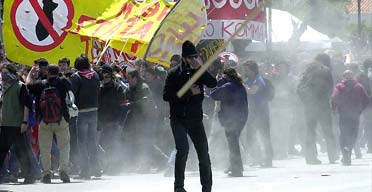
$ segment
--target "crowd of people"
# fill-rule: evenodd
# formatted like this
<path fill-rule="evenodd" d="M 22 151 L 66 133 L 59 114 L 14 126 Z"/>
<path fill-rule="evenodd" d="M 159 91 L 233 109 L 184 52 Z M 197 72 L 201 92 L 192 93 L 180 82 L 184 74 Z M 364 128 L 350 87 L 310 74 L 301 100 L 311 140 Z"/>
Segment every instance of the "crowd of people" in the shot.
<path fill-rule="evenodd" d="M 370 103 L 372 76 L 372 60 L 366 60 L 362 65 L 332 62 L 329 54 L 319 54 L 298 73 L 291 71 L 294 65 L 286 62 L 275 65 L 260 65 L 252 60 L 233 66 L 218 59 L 191 87 L 181 98 L 176 94 L 192 77 L 202 65 L 194 45 L 187 40 L 182 46 L 182 55 L 173 55 L 169 69 L 139 59 L 132 65 L 119 66 L 115 64 L 96 63 L 92 65 L 87 56 L 82 54 L 75 59 L 73 67 L 68 58 L 61 58 L 56 66 L 43 58 L 36 60 L 34 66 L 28 67 L 8 62 L 1 64 L 0 182 L 17 182 L 22 177 L 25 184 L 31 184 L 40 179 L 42 183 L 51 183 L 53 178 L 58 176 L 64 183 L 69 183 L 71 174 L 85 180 L 105 174 L 114 175 L 124 172 L 144 173 L 164 171 L 165 176 L 175 176 L 174 192 L 184 192 L 185 171 L 189 152 L 189 141 L 193 142 L 196 151 L 191 150 L 188 169 L 195 170 L 197 156 L 203 192 L 210 192 L 212 187 L 212 167 L 218 168 L 225 167 L 225 173 L 232 177 L 243 177 L 244 163 L 252 166 L 273 167 L 273 159 L 282 159 L 290 155 L 304 156 L 307 164 L 314 165 L 323 163 L 318 158 L 318 143 L 322 152 L 327 152 L 329 163 L 333 164 L 339 161 L 344 165 L 351 165 L 351 157 L 353 149 L 357 158 L 362 158 L 361 149 L 367 145 L 368 153 L 372 153 L 372 123 L 369 117 L 372 110 Z"/>

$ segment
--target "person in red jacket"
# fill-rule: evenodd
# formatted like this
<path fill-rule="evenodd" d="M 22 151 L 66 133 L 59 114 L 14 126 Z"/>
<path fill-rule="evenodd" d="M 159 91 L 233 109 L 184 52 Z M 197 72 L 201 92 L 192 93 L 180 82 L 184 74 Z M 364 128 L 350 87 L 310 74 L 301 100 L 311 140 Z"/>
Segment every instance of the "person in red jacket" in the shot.
<path fill-rule="evenodd" d="M 348 70 L 344 72 L 343 77 L 344 78 L 334 89 L 331 102 L 333 111 L 337 111 L 339 114 L 340 140 L 340 145 L 343 157 L 342 162 L 343 165 L 351 165 L 351 151 L 356 141 L 358 135 L 359 123 L 360 116 L 362 112 L 367 106 L 369 103 L 369 97 L 363 86 L 357 82 L 352 71 Z"/>

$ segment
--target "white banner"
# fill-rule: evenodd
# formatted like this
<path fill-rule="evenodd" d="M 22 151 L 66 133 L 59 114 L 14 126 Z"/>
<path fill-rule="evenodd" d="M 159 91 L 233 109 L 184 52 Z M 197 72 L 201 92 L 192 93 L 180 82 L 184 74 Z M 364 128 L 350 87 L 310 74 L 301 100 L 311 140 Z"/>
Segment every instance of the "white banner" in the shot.
<path fill-rule="evenodd" d="M 204 33 L 203 38 L 204 39 L 229 39 L 239 28 L 244 22 L 244 20 L 209 20 Z M 259 41 L 264 41 L 265 37 L 265 23 L 251 21 L 247 23 L 247 24 L 237 35 L 235 38 L 238 39 L 247 39 Z"/>

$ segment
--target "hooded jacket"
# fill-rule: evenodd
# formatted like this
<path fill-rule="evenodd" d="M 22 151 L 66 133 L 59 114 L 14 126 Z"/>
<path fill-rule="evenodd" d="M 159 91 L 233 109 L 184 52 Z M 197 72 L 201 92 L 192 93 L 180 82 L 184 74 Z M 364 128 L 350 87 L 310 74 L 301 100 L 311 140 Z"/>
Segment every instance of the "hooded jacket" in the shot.
<path fill-rule="evenodd" d="M 340 82 L 342 83 L 337 84 L 333 91 L 332 98 L 331 102 L 333 110 L 337 110 L 340 114 L 359 115 L 360 115 L 365 108 L 366 108 L 369 103 L 369 97 L 362 85 L 355 80 L 344 80 Z"/>
<path fill-rule="evenodd" d="M 98 75 L 96 72 L 92 72 L 94 73 L 90 76 L 90 79 L 78 73 L 76 73 L 71 76 L 71 80 L 72 90 L 75 96 L 75 103 L 77 106 L 80 112 L 81 112 L 88 109 L 88 110 L 95 109 L 95 111 L 98 107 L 98 99 L 100 87 L 100 80 Z"/>
<path fill-rule="evenodd" d="M 248 114 L 248 102 L 246 89 L 243 85 L 233 81 L 228 81 L 223 79 L 218 82 L 218 87 L 212 90 L 211 97 L 215 100 L 221 101 L 221 108 L 218 114 L 219 119 L 222 125 L 227 126 L 231 125 L 233 123 L 237 123 L 237 122 L 245 124 L 247 120 Z"/>

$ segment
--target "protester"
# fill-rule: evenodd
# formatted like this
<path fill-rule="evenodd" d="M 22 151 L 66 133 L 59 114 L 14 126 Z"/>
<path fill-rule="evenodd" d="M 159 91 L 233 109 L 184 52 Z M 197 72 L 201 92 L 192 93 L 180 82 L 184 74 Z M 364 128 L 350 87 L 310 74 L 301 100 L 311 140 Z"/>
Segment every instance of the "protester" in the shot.
<path fill-rule="evenodd" d="M 41 80 L 47 79 L 47 71 L 49 63 L 45 58 L 42 58 L 38 59 L 34 61 L 34 65 L 38 67 L 35 69 L 36 75 L 34 78 L 34 79 Z"/>
<path fill-rule="evenodd" d="M 63 75 L 67 72 L 70 71 L 70 59 L 66 58 L 61 58 L 58 62 L 58 67 L 59 65 L 61 75 Z"/>
<path fill-rule="evenodd" d="M 129 70 L 127 77 L 129 85 L 129 90 L 125 93 L 129 103 L 129 111 L 125 123 L 123 133 L 126 151 L 125 155 L 127 155 L 128 160 L 126 161 L 129 167 L 128 171 L 145 172 L 149 172 L 151 168 L 150 158 L 154 156 L 154 150 L 153 146 L 155 141 L 154 137 L 156 133 L 155 128 L 156 125 L 153 121 L 155 114 L 156 105 L 153 99 L 152 93 L 149 87 L 141 77 L 138 70 Z"/>
<path fill-rule="evenodd" d="M 336 141 L 332 126 L 332 120 L 330 104 L 330 98 L 333 86 L 333 80 L 330 68 L 330 59 L 328 55 L 324 54 L 320 54 L 316 57 L 314 62 L 308 65 L 297 88 L 297 92 L 304 106 L 306 123 L 307 127 L 306 136 L 305 158 L 307 164 L 321 164 L 322 162 L 317 158 L 316 135 L 316 128 L 319 121 L 322 128 L 327 144 L 328 159 L 331 164 L 335 163 L 338 158 L 336 152 Z"/>
<path fill-rule="evenodd" d="M 184 185 L 186 163 L 189 151 L 189 147 L 187 135 L 191 137 L 198 155 L 199 162 L 199 166 L 202 188 L 202 192 L 210 192 L 212 189 L 212 176 L 211 165 L 208 150 L 208 143 L 202 120 L 203 116 L 202 104 L 204 96 L 203 85 L 212 88 L 216 86 L 216 79 L 207 72 L 205 72 L 186 94 L 179 98 L 176 94 L 196 72 L 201 66 L 197 59 L 198 55 L 194 44 L 189 41 L 185 41 L 182 46 L 182 64 L 177 66 L 169 71 L 164 87 L 163 100 L 169 102 L 170 108 L 170 115 L 171 125 L 177 151 L 175 165 L 175 175 L 174 192 L 185 192 Z"/>
<path fill-rule="evenodd" d="M 79 152 L 78 148 L 77 127 L 77 123 L 78 109 L 76 105 L 75 104 L 75 97 L 72 91 L 73 90 L 70 90 L 66 98 L 66 103 L 69 111 L 70 119 L 69 123 L 70 139 L 70 173 L 74 173 L 72 174 L 78 173 L 79 169 L 79 165 L 78 156 Z M 71 84 L 71 77 L 74 73 L 71 71 L 65 71 L 63 75 Z"/>
<path fill-rule="evenodd" d="M 120 131 L 120 123 L 123 117 L 119 114 L 121 114 L 121 104 L 124 98 L 124 94 L 122 89 L 114 79 L 112 66 L 107 65 L 103 65 L 101 70 L 102 76 L 102 86 L 100 90 L 98 104 L 98 128 L 101 132 L 99 143 L 105 151 L 106 165 L 104 169 L 105 173 L 113 174 L 119 172 L 118 166 L 120 161 L 119 157 L 120 137 L 119 139 Z"/>
<path fill-rule="evenodd" d="M 257 159 L 259 155 L 256 149 L 253 148 L 255 139 L 256 131 L 259 131 L 263 142 L 265 153 L 265 157 L 261 160 L 262 159 L 255 160 L 259 162 L 262 167 L 272 167 L 273 151 L 271 141 L 270 126 L 270 122 L 269 105 L 268 103 L 271 98 L 269 98 L 269 91 L 270 85 L 260 74 L 258 64 L 254 61 L 248 61 L 244 64 L 245 72 L 246 70 L 247 79 L 245 82 L 247 89 L 250 113 L 247 123 L 247 147 L 249 152 L 253 157 Z"/>
<path fill-rule="evenodd" d="M 39 143 L 41 155 L 41 160 L 43 168 L 43 174 L 42 183 L 51 183 L 52 174 L 51 169 L 52 169 L 50 156 L 51 154 L 52 143 L 54 135 L 56 136 L 58 146 L 60 154 L 60 179 L 65 183 L 69 183 L 70 179 L 67 173 L 69 164 L 70 142 L 70 137 L 68 123 L 70 119 L 66 102 L 66 96 L 71 88 L 71 84 L 65 79 L 59 79 L 59 67 L 55 65 L 49 65 L 47 71 L 47 80 L 38 81 L 34 81 L 33 75 L 36 69 L 35 65 L 31 70 L 26 81 L 27 87 L 32 94 L 40 98 L 39 115 L 40 119 L 39 130 Z"/>
<path fill-rule="evenodd" d="M 366 109 L 362 114 L 361 123 L 361 127 L 362 133 L 359 140 L 360 146 L 362 146 L 364 140 L 367 144 L 367 149 L 368 147 L 367 153 L 372 153 L 372 119 L 370 118 L 372 114 L 372 102 L 370 102 Z M 369 96 L 370 98 L 372 95 L 372 89 L 371 85 L 372 81 L 372 59 L 368 59 L 364 61 L 363 66 L 363 71 L 357 78 L 359 82 L 363 82 L 365 83 L 361 83 Z"/>
<path fill-rule="evenodd" d="M 181 59 L 182 59 L 181 55 L 176 55 L 178 54 L 174 55 L 171 57 L 170 64 L 170 69 L 171 69 L 180 64 L 181 64 Z"/>
<path fill-rule="evenodd" d="M 77 129 L 78 141 L 80 157 L 80 167 L 81 171 L 80 176 L 83 179 L 89 180 L 92 176 L 101 177 L 101 171 L 97 156 L 97 120 L 98 100 L 100 85 L 100 80 L 98 74 L 92 70 L 90 65 L 89 60 L 86 55 L 81 55 L 76 58 L 75 63 L 75 68 L 79 71 L 71 76 L 71 80 L 72 90 L 75 96 L 75 103 L 79 110 L 77 124 Z"/>
<path fill-rule="evenodd" d="M 221 101 L 221 108 L 218 115 L 221 125 L 225 127 L 225 132 L 228 143 L 230 154 L 229 153 L 230 161 L 230 165 L 228 169 L 229 176 L 238 177 L 243 177 L 243 165 L 240 151 L 239 138 L 242 131 L 244 127 L 248 117 L 248 106 L 247 93 L 240 76 L 233 68 L 229 68 L 224 70 L 224 77 L 217 82 L 217 87 L 211 92 L 211 96 L 213 99 Z"/>
<path fill-rule="evenodd" d="M 342 154 L 342 161 L 341 159 L 343 165 L 351 165 L 351 153 L 355 143 L 358 137 L 359 123 L 360 116 L 362 112 L 367 106 L 369 102 L 369 97 L 361 84 L 356 81 L 353 75 L 352 71 L 348 70 L 344 72 L 344 79 L 341 83 L 337 84 L 333 92 L 332 97 L 332 109 L 338 112 L 340 116 L 339 122 L 340 134 L 340 143 Z"/>
<path fill-rule="evenodd" d="M 2 166 L 10 148 L 13 145 L 17 156 L 21 166 L 21 169 L 25 177 L 24 184 L 32 184 L 36 181 L 31 171 L 32 165 L 32 159 L 31 148 L 27 145 L 26 136 L 28 125 L 29 110 L 31 109 L 31 105 L 25 85 L 19 81 L 17 74 L 17 70 L 14 65 L 9 63 L 10 64 L 4 64 L 1 68 L 2 102 L 1 120 L 0 141 L 0 166 Z"/>

